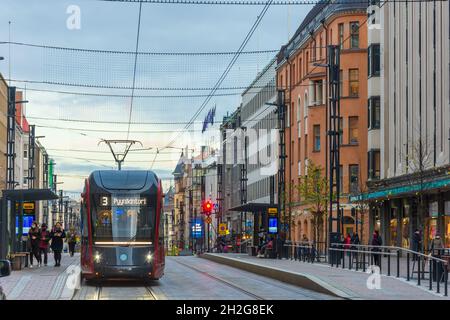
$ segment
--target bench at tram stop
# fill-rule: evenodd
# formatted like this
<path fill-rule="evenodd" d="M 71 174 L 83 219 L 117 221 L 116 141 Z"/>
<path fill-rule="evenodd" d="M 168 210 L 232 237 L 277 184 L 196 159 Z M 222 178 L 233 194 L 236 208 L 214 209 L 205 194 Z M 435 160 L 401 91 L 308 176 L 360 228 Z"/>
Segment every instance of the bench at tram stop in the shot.
<path fill-rule="evenodd" d="M 14 252 L 9 254 L 9 259 L 11 262 L 12 270 L 17 271 L 21 270 L 26 267 L 28 267 L 29 255 L 31 254 L 28 252 Z"/>

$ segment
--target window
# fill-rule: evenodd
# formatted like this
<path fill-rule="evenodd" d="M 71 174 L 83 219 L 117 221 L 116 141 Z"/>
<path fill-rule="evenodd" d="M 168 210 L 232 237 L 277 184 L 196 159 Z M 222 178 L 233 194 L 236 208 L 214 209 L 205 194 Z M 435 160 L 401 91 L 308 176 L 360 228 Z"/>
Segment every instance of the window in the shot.
<path fill-rule="evenodd" d="M 339 130 L 340 128 L 339 135 L 339 144 L 342 145 L 343 143 L 343 130 L 344 126 L 343 117 L 340 117 L 339 120 Z"/>
<path fill-rule="evenodd" d="M 27 184 L 28 182 L 28 170 L 24 170 L 23 177 L 23 184 Z"/>
<path fill-rule="evenodd" d="M 381 178 L 380 177 L 380 151 L 378 150 L 370 150 L 368 153 L 368 178 L 372 180 Z"/>
<path fill-rule="evenodd" d="M 302 137 L 301 136 L 301 100 L 299 96 L 298 100 L 297 111 L 297 120 L 298 134 L 298 138 Z"/>
<path fill-rule="evenodd" d="M 340 49 L 343 49 L 344 47 L 343 43 L 344 39 L 344 25 L 345 24 L 341 23 L 339 24 L 338 25 L 338 29 L 339 39 Z"/>
<path fill-rule="evenodd" d="M 319 59 L 322 59 L 322 35 L 320 35 L 319 46 Z"/>
<path fill-rule="evenodd" d="M 323 89 L 322 80 L 318 80 L 316 81 L 312 81 L 313 87 L 313 102 L 312 100 L 313 105 L 321 105 L 323 102 Z"/>
<path fill-rule="evenodd" d="M 313 126 L 314 142 L 314 151 L 320 151 L 320 125 L 315 125 Z"/>
<path fill-rule="evenodd" d="M 343 88 L 344 90 L 343 81 L 343 70 L 340 70 L 339 77 L 339 93 L 340 97 L 343 97 L 344 95 Z"/>
<path fill-rule="evenodd" d="M 296 67 L 294 62 L 292 69 L 292 85 L 295 86 L 296 82 Z"/>
<path fill-rule="evenodd" d="M 368 51 L 368 76 L 370 77 L 375 76 L 379 76 L 380 74 L 380 44 L 373 44 L 369 46 Z"/>
<path fill-rule="evenodd" d="M 23 154 L 24 158 L 28 158 L 28 146 L 26 143 L 24 146 L 24 150 Z"/>
<path fill-rule="evenodd" d="M 358 128 L 358 117 L 349 117 L 349 144 L 358 144 L 358 133 L 359 135 Z"/>
<path fill-rule="evenodd" d="M 380 127 L 380 99 L 379 95 L 374 97 L 370 97 L 368 100 L 368 128 L 371 129 L 379 129 Z"/>
<path fill-rule="evenodd" d="M 298 163 L 298 176 L 301 176 L 301 160 L 299 160 Z"/>
<path fill-rule="evenodd" d="M 359 93 L 359 69 L 349 69 L 349 96 L 354 97 L 358 97 Z"/>
<path fill-rule="evenodd" d="M 317 41 L 313 40 L 311 46 L 312 46 L 311 51 L 312 49 L 311 59 L 312 61 L 316 61 L 316 53 L 317 49 L 316 42 Z"/>
<path fill-rule="evenodd" d="M 341 164 L 339 167 L 339 175 L 340 177 L 339 182 L 340 194 L 343 194 L 343 167 Z"/>
<path fill-rule="evenodd" d="M 350 48 L 359 48 L 359 22 L 355 21 L 357 22 L 350 22 Z"/>
<path fill-rule="evenodd" d="M 359 189 L 359 165 L 349 165 L 350 189 L 350 193 L 358 193 Z"/>

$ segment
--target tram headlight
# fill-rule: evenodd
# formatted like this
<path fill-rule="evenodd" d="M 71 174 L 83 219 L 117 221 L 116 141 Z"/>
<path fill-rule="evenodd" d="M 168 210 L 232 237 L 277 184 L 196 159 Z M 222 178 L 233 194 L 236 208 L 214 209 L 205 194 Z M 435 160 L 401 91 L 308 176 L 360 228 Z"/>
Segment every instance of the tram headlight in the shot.
<path fill-rule="evenodd" d="M 98 263 L 101 261 L 101 254 L 97 252 L 96 252 L 94 256 L 94 260 L 97 264 Z"/>
<path fill-rule="evenodd" d="M 151 262 L 153 258 L 153 257 L 152 253 L 148 253 L 146 256 L 146 260 L 147 262 Z"/>

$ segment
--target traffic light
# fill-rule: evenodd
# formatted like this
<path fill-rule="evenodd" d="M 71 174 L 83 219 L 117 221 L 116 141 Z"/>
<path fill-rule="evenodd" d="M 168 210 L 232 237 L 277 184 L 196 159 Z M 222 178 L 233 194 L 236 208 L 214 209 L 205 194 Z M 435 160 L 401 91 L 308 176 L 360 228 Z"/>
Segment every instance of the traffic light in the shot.
<path fill-rule="evenodd" d="M 202 208 L 203 213 L 207 215 L 211 215 L 213 207 L 213 204 L 211 200 L 205 200 L 203 203 L 203 208 Z"/>

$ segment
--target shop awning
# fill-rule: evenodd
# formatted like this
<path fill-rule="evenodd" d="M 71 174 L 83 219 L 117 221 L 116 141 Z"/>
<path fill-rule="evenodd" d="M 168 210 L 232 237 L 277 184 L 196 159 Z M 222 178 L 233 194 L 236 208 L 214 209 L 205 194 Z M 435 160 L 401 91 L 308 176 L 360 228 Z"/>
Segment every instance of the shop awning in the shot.
<path fill-rule="evenodd" d="M 48 189 L 18 189 L 16 190 L 3 190 L 2 192 L 3 198 L 13 201 L 29 201 L 50 200 L 54 200 L 59 198 L 57 194 L 55 194 L 52 190 Z"/>
<path fill-rule="evenodd" d="M 442 179 L 436 181 L 426 182 L 421 185 L 420 184 L 416 184 L 398 187 L 389 188 L 382 190 L 366 193 L 361 194 L 349 197 L 350 202 L 375 200 L 387 198 L 392 197 L 392 198 L 402 196 L 408 194 L 415 193 L 419 191 L 430 191 L 435 189 L 446 188 L 450 188 L 450 179 Z"/>
<path fill-rule="evenodd" d="M 229 211 L 248 212 L 260 212 L 265 211 L 269 208 L 277 207 L 277 205 L 276 204 L 262 203 L 247 203 L 229 209 Z"/>

